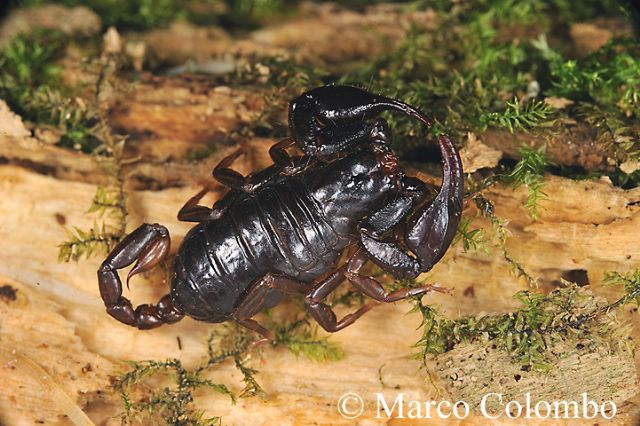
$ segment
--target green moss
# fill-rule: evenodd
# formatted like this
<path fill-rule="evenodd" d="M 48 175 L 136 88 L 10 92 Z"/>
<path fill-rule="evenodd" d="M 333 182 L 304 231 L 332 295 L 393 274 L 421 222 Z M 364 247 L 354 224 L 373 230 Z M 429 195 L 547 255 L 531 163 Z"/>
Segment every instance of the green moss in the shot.
<path fill-rule="evenodd" d="M 299 0 L 123 0 L 26 0 L 19 3 L 23 6 L 37 6 L 47 3 L 55 3 L 70 7 L 83 6 L 90 8 L 100 16 L 104 28 L 114 26 L 121 30 L 145 30 L 166 26 L 176 20 L 189 20 L 195 23 L 204 25 L 217 24 L 236 30 L 245 30 L 255 28 L 263 25 L 273 18 L 287 14 L 296 7 Z"/>
<path fill-rule="evenodd" d="M 620 0 L 582 0 L 578 7 L 575 2 L 568 0 L 551 0 L 547 2 L 549 9 L 549 14 L 555 17 L 560 22 L 565 22 L 569 24 L 577 22 L 581 22 L 594 19 L 598 17 L 629 17 L 632 15 L 631 8 L 632 6 L 630 1 Z"/>
<path fill-rule="evenodd" d="M 551 367 L 547 359 L 547 349 L 552 347 L 554 340 L 565 340 L 580 335 L 606 340 L 612 338 L 608 330 L 618 325 L 606 314 L 625 300 L 637 300 L 640 287 L 638 277 L 640 276 L 637 272 L 631 276 L 611 275 L 613 281 L 623 280 L 629 288 L 625 296 L 617 302 L 601 307 L 592 302 L 593 296 L 583 288 L 572 285 L 554 291 L 546 295 L 527 291 L 518 292 L 515 296 L 523 305 L 516 312 L 501 315 L 467 316 L 452 320 L 442 317 L 436 310 L 417 301 L 416 308 L 423 316 L 422 327 L 423 335 L 416 345 L 421 348 L 420 357 L 436 355 L 449 351 L 462 342 L 480 342 L 484 345 L 493 344 L 511 354 L 515 363 L 521 364 L 524 368 L 544 372 Z"/>
<path fill-rule="evenodd" d="M 0 57 L 0 89 L 2 96 L 16 112 L 28 119 L 35 120 L 48 118 L 49 112 L 42 108 L 35 108 L 32 99 L 36 94 L 45 95 L 49 91 L 60 87 L 60 67 L 55 64 L 64 50 L 65 42 L 64 38 L 60 33 L 40 32 L 36 32 L 28 34 L 20 35 L 11 40 L 4 48 Z"/>
<path fill-rule="evenodd" d="M 179 359 L 171 359 L 162 362 L 154 361 L 130 362 L 131 370 L 120 376 L 114 386 L 121 396 L 124 406 L 124 411 L 121 416 L 123 424 L 141 420 L 151 415 L 158 415 L 169 425 L 199 425 L 220 424 L 220 417 L 203 419 L 203 412 L 194 407 L 193 391 L 204 388 L 229 396 L 235 404 L 236 396 L 224 385 L 213 382 L 202 375 L 211 368 L 228 359 L 234 359 L 246 382 L 251 381 L 256 390 L 259 386 L 253 377 L 255 371 L 245 366 L 239 358 L 247 350 L 251 340 L 243 330 L 228 327 L 220 333 L 212 333 L 207 343 L 208 358 L 199 365 L 191 369 L 185 368 Z M 152 391 L 150 395 L 138 401 L 133 401 L 130 395 L 133 387 L 141 383 L 147 378 L 159 375 L 168 376 L 173 385 Z"/>
<path fill-rule="evenodd" d="M 472 219 L 468 217 L 462 217 L 457 229 L 456 230 L 456 235 L 452 242 L 452 246 L 462 241 L 463 247 L 463 252 L 484 252 L 485 254 L 489 254 L 490 250 L 487 245 L 487 240 L 484 229 L 479 228 L 473 229 L 469 229 Z"/>
<path fill-rule="evenodd" d="M 525 185 L 528 191 L 525 207 L 529 210 L 534 221 L 537 221 L 539 216 L 538 205 L 541 200 L 547 199 L 547 195 L 543 191 L 544 183 L 542 174 L 548 164 L 545 155 L 546 146 L 536 149 L 527 146 L 523 146 L 519 151 L 521 159 L 509 174 L 503 177 L 504 181 L 510 184 L 515 188 Z"/>
<path fill-rule="evenodd" d="M 86 232 L 74 226 L 74 231 L 69 231 L 69 239 L 59 245 L 59 261 L 79 260 L 83 255 L 87 257 L 100 252 L 106 254 L 125 236 L 127 213 L 123 171 L 125 137 L 113 134 L 107 118 L 108 107 L 103 100 L 104 87 L 114 87 L 114 76 L 118 67 L 118 58 L 113 55 L 103 55 L 96 64 L 99 68 L 96 72 L 96 80 L 94 88 L 93 97 L 80 103 L 91 113 L 92 119 L 95 123 L 91 130 L 91 134 L 99 143 L 90 150 L 96 161 L 101 167 L 109 183 L 105 186 L 96 187 L 96 193 L 87 213 L 95 215 L 93 227 Z"/>
<path fill-rule="evenodd" d="M 534 100 L 524 104 L 512 101 L 526 93 L 528 85 L 535 80 L 535 74 L 539 67 L 539 56 L 533 46 L 525 41 L 502 41 L 496 21 L 507 20 L 510 13 L 514 13 L 511 2 L 494 1 L 484 7 L 454 7 L 438 15 L 439 29 L 431 30 L 414 27 L 396 51 L 379 57 L 364 68 L 341 78 L 341 82 L 359 85 L 374 80 L 372 90 L 398 97 L 418 107 L 436 118 L 438 125 L 432 134 L 445 130 L 459 139 L 469 131 L 481 132 L 489 126 L 507 128 L 522 127 L 531 128 L 545 120 L 550 112 L 548 107 Z M 422 144 L 429 133 L 416 127 L 413 122 L 405 118 L 392 116 L 389 123 L 399 136 L 398 149 L 404 152 L 409 148 Z M 418 141 L 407 141 L 406 135 L 418 136 Z"/>
<path fill-rule="evenodd" d="M 640 306 L 640 269 L 637 269 L 624 274 L 616 272 L 609 272 L 605 274 L 604 283 L 613 286 L 623 286 L 624 296 L 618 300 L 614 305 L 622 305 L 633 302 L 638 306 Z"/>
<path fill-rule="evenodd" d="M 480 119 L 484 122 L 486 127 L 491 126 L 505 128 L 512 134 L 515 130 L 522 130 L 526 131 L 539 125 L 547 120 L 552 113 L 553 109 L 542 101 L 531 100 L 523 106 L 516 96 L 511 102 L 507 101 L 504 111 L 484 114 Z"/>
<path fill-rule="evenodd" d="M 204 388 L 229 396 L 234 404 L 237 398 L 257 396 L 264 399 L 267 395 L 260 385 L 256 378 L 258 371 L 249 365 L 255 350 L 252 346 L 255 337 L 246 329 L 233 323 L 211 333 L 207 341 L 207 358 L 192 368 L 185 368 L 179 359 L 171 359 L 164 361 L 143 361 L 130 363 L 131 369 L 119 377 L 114 386 L 120 394 L 124 407 L 122 418 L 123 424 L 143 420 L 152 415 L 160 416 L 169 424 L 191 425 L 218 424 L 222 421 L 219 417 L 204 419 L 203 412 L 194 405 L 193 391 Z M 342 358 L 344 354 L 340 347 L 326 338 L 318 338 L 305 317 L 292 322 L 277 323 L 272 322 L 271 326 L 276 330 L 276 344 L 285 346 L 297 356 L 301 354 L 316 362 L 334 361 Z M 231 392 L 227 386 L 209 380 L 205 376 L 209 371 L 227 360 L 233 360 L 234 364 L 242 376 L 245 387 L 236 395 Z M 134 401 L 131 396 L 134 387 L 144 383 L 148 378 L 159 375 L 168 378 L 170 384 L 152 388 L 151 393 L 138 400 Z"/>
<path fill-rule="evenodd" d="M 25 6 L 36 6 L 48 3 L 55 3 L 70 7 L 83 6 L 90 8 L 100 16 L 104 27 L 115 26 L 121 29 L 146 29 L 164 25 L 178 18 L 186 16 L 183 6 L 188 2 L 179 0 L 28 0 L 21 3 Z"/>
<path fill-rule="evenodd" d="M 567 97 L 576 101 L 584 101 L 597 104 L 606 107 L 614 107 L 619 109 L 624 116 L 632 118 L 640 118 L 640 47 L 635 39 L 615 39 L 583 59 L 575 59 L 553 58 L 550 63 L 550 70 L 553 87 L 548 90 L 552 95 Z"/>
<path fill-rule="evenodd" d="M 59 78 L 62 71 L 57 62 L 64 54 L 67 45 L 70 41 L 67 37 L 57 32 L 45 31 L 35 31 L 30 33 L 21 34 L 12 39 L 3 49 L 0 56 L 0 95 L 8 104 L 10 108 L 27 120 L 57 128 L 61 133 L 60 145 L 88 152 L 99 146 L 101 142 L 96 129 L 98 122 L 97 112 L 90 103 L 78 96 L 79 88 L 66 87 Z"/>
<path fill-rule="evenodd" d="M 279 325 L 276 332 L 277 343 L 285 345 L 295 356 L 304 355 L 309 359 L 318 362 L 336 361 L 344 358 L 344 352 L 336 343 L 331 341 L 326 337 L 318 338 L 316 334 L 316 328 L 310 327 L 309 322 L 305 319 Z"/>

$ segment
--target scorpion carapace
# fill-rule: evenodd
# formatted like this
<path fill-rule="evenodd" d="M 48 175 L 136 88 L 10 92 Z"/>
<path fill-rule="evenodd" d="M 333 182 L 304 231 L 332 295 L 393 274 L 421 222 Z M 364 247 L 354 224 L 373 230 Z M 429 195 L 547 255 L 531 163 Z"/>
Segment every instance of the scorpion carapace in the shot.
<path fill-rule="evenodd" d="M 389 302 L 444 289 L 431 285 L 388 291 L 375 279 L 364 274 L 362 268 L 369 259 L 397 278 L 413 277 L 432 268 L 441 258 L 451 243 L 460 218 L 463 194 L 462 166 L 457 150 L 448 137 L 439 137 L 443 166 L 442 185 L 436 197 L 431 201 L 425 184 L 417 178 L 406 176 L 390 146 L 391 137 L 385 122 L 379 119 L 368 125 L 367 136 L 327 157 L 306 155 L 297 158 L 304 168 L 288 169 L 276 161 L 273 166 L 246 177 L 230 169 L 234 159 L 241 154 L 240 149 L 224 159 L 214 170 L 214 177 L 232 189 L 211 208 L 197 204 L 207 191 L 201 191 L 188 201 L 178 215 L 179 220 L 199 222 L 186 236 L 176 254 L 170 292 L 156 305 L 141 305 L 134 309 L 129 300 L 122 296 L 122 285 L 117 271 L 136 262 L 128 277 L 149 270 L 162 261 L 169 251 L 170 240 L 167 228 L 157 224 L 144 224 L 126 237 L 113 250 L 98 270 L 100 292 L 109 314 L 123 323 L 144 329 L 178 321 L 185 315 L 207 322 L 235 321 L 261 334 L 266 342 L 275 336 L 252 318 L 260 310 L 278 303 L 287 295 L 302 295 L 311 315 L 326 331 L 334 332 L 350 324 L 379 302 Z M 346 279 L 357 290 L 375 300 L 339 320 L 325 300 Z M 318 89 L 307 93 L 330 93 L 333 105 L 341 89 L 349 97 L 352 88 L 333 87 L 328 92 Z M 356 110 L 361 97 L 351 97 L 341 103 Z M 344 251 L 350 253 L 345 264 L 335 265 Z M 394 237 L 402 227 L 405 235 L 398 240 Z M 341 131 L 340 139 L 349 132 L 347 124 Z M 325 133 L 320 140 L 333 137 L 336 133 Z M 356 116 L 362 121 L 367 112 Z M 339 144 L 328 141 L 334 148 Z"/>

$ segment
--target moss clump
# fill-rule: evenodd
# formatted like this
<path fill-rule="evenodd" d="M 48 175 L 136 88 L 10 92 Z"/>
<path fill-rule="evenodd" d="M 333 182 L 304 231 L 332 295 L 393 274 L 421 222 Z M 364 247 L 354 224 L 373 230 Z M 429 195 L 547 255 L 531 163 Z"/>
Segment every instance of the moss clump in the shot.
<path fill-rule="evenodd" d="M 121 0 L 25 0 L 18 3 L 23 6 L 36 6 L 48 3 L 57 3 L 68 7 L 83 6 L 90 8 L 101 17 L 104 29 L 113 26 L 121 30 L 145 30 L 165 26 L 174 21 L 181 19 L 204 25 L 211 24 L 218 24 L 234 30 L 246 30 L 258 27 L 273 19 L 286 14 L 298 4 L 300 0 Z"/>
<path fill-rule="evenodd" d="M 167 424 L 192 425 L 213 425 L 221 424 L 220 417 L 204 419 L 204 413 L 195 406 L 193 392 L 204 387 L 230 397 L 233 403 L 239 398 L 257 396 L 265 399 L 266 394 L 255 377 L 258 371 L 248 365 L 256 351 L 252 346 L 253 336 L 248 330 L 236 325 L 222 327 L 220 331 L 211 333 L 207 342 L 207 358 L 194 368 L 185 368 L 179 359 L 171 359 L 164 361 L 146 361 L 129 363 L 132 368 L 118 378 L 114 385 L 120 395 L 124 405 L 122 416 L 122 423 L 130 423 L 153 415 L 161 417 Z M 317 338 L 305 317 L 296 321 L 271 324 L 276 331 L 276 344 L 285 346 L 297 356 L 302 355 L 315 362 L 335 361 L 343 357 L 343 352 L 336 344 L 324 338 Z M 219 364 L 231 359 L 242 376 L 245 387 L 236 395 L 223 384 L 215 383 L 205 377 L 206 373 Z M 153 389 L 151 393 L 135 401 L 131 396 L 136 386 L 140 384 L 147 378 L 159 375 L 169 376 L 169 385 L 159 389 Z"/>
<path fill-rule="evenodd" d="M 276 337 L 278 344 L 284 345 L 293 353 L 297 356 L 303 355 L 307 358 L 317 362 L 338 361 L 344 357 L 344 352 L 337 344 L 331 341 L 326 337 L 317 338 L 316 328 L 312 328 L 309 324 L 306 315 L 303 319 L 279 325 L 276 330 Z"/>
<path fill-rule="evenodd" d="M 24 6 L 38 6 L 47 3 L 57 3 L 68 7 L 85 6 L 95 11 L 100 17 L 104 27 L 115 26 L 121 29 L 146 29 L 164 25 L 177 18 L 185 16 L 183 8 L 187 2 L 178 0 L 51 0 L 27 0 L 20 3 Z"/>
<path fill-rule="evenodd" d="M 543 191 L 544 183 L 542 174 L 548 164 L 545 155 L 545 145 L 538 149 L 534 149 L 524 145 L 519 151 L 522 158 L 514 167 L 509 174 L 503 177 L 502 180 L 510 184 L 515 188 L 525 185 L 528 192 L 524 207 L 530 210 L 533 221 L 537 221 L 539 216 L 538 205 L 539 201 L 546 199 L 547 195 Z"/>
<path fill-rule="evenodd" d="M 0 90 L 3 97 L 17 113 L 28 119 L 35 120 L 44 120 L 50 118 L 50 112 L 33 104 L 33 99 L 60 87 L 60 67 L 55 64 L 56 60 L 60 58 L 65 46 L 65 37 L 59 33 L 51 32 L 34 32 L 34 33 L 17 36 L 4 47 L 0 61 Z"/>
<path fill-rule="evenodd" d="M 35 31 L 30 33 L 18 35 L 3 48 L 0 57 L 0 95 L 12 109 L 26 119 L 42 125 L 54 127 L 60 132 L 60 145 L 75 149 L 90 152 L 101 144 L 97 127 L 99 121 L 97 112 L 92 103 L 78 95 L 82 88 L 73 88 L 65 86 L 60 79 L 62 70 L 57 62 L 64 54 L 67 44 L 71 41 L 68 37 L 56 32 L 46 31 Z"/>
<path fill-rule="evenodd" d="M 257 383 L 253 377 L 254 371 L 246 368 L 239 357 L 247 350 L 250 340 L 247 334 L 234 329 L 226 329 L 224 333 L 211 335 L 208 341 L 208 359 L 200 365 L 193 369 L 186 369 L 179 359 L 170 359 L 164 362 L 154 361 L 130 362 L 132 369 L 118 378 L 114 385 L 116 389 L 120 394 L 124 405 L 124 411 L 121 417 L 123 423 L 130 423 L 145 416 L 154 415 L 161 417 L 167 424 L 192 425 L 203 425 L 220 424 L 220 417 L 204 419 L 204 413 L 193 406 L 193 393 L 196 389 L 205 388 L 228 395 L 235 404 L 236 397 L 225 385 L 215 383 L 204 377 L 203 373 L 213 366 L 230 358 L 234 358 L 238 367 L 245 376 L 245 381 L 251 381 Z M 133 386 L 139 384 L 145 378 L 159 374 L 169 375 L 173 382 L 172 386 L 168 386 L 156 391 L 152 391 L 150 395 L 138 401 L 133 401 L 130 394 Z"/>
<path fill-rule="evenodd" d="M 640 270 L 626 275 L 615 273 L 608 274 L 606 281 L 614 285 L 624 284 L 624 296 L 614 303 L 599 306 L 593 302 L 593 296 L 586 287 L 578 287 L 570 283 L 565 287 L 554 291 L 546 295 L 529 291 L 518 292 L 515 296 L 523 305 L 515 312 L 501 315 L 467 316 L 452 320 L 440 316 L 434 308 L 423 305 L 419 300 L 415 307 L 423 316 L 422 325 L 423 335 L 416 345 L 421 348 L 420 356 L 436 355 L 449 351 L 462 342 L 480 342 L 484 345 L 493 344 L 512 355 L 514 362 L 520 363 L 525 368 L 537 371 L 546 371 L 550 367 L 546 361 L 546 350 L 552 346 L 556 339 L 566 340 L 578 335 L 600 339 L 613 345 L 627 345 L 627 341 L 622 341 L 611 331 L 619 328 L 619 324 L 607 314 L 615 308 L 630 302 L 638 303 L 640 292 Z"/>

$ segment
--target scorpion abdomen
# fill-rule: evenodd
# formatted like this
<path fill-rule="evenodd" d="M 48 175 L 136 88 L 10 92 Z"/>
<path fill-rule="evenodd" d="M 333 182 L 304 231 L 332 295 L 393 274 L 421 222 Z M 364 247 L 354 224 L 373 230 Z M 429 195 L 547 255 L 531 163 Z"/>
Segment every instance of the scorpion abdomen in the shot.
<path fill-rule="evenodd" d="M 279 180 L 237 200 L 220 219 L 200 223 L 190 231 L 182 242 L 175 261 L 171 295 L 174 304 L 184 313 L 197 319 L 212 322 L 221 322 L 230 319 L 242 296 L 253 282 L 270 272 L 309 282 L 321 275 L 334 263 L 342 249 L 347 245 L 348 239 L 336 233 L 319 206 L 312 198 L 302 180 L 296 177 L 288 177 Z M 266 307 L 276 305 L 281 298 L 279 293 L 267 296 Z"/>

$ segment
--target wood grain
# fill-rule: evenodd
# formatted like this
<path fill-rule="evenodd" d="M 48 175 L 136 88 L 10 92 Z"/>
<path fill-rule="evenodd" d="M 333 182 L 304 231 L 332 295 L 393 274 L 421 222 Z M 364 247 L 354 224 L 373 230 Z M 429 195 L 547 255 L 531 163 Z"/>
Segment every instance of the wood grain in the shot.
<path fill-rule="evenodd" d="M 4 352 L 15 350 L 42 366 L 55 381 L 98 424 L 117 424 L 120 402 L 109 386 L 111 378 L 126 369 L 122 360 L 162 359 L 179 356 L 188 367 L 204 358 L 205 340 L 213 326 L 187 319 L 175 325 L 142 332 L 117 323 L 107 316 L 98 294 L 95 272 L 100 262 L 99 257 L 74 263 L 56 263 L 57 244 L 66 238 L 65 228 L 58 222 L 61 216 L 67 223 L 87 230 L 92 224 L 93 217 L 84 213 L 95 192 L 94 184 L 56 179 L 13 165 L 0 166 L 0 240 L 0 282 L 17 289 L 17 301 L 0 300 L 0 343 Z M 270 396 L 265 402 L 256 398 L 242 399 L 234 407 L 221 395 L 200 392 L 196 404 L 210 415 L 222 415 L 226 424 L 298 424 L 350 424 L 335 410 L 338 397 L 348 391 L 363 395 L 370 423 L 381 423 L 373 417 L 376 392 L 382 392 L 392 401 L 399 391 L 392 387 L 398 384 L 407 397 L 425 400 L 438 395 L 418 361 L 412 358 L 420 332 L 416 329 L 420 319 L 416 314 L 406 314 L 411 305 L 405 302 L 377 308 L 351 327 L 330 337 L 341 345 L 347 355 L 339 362 L 319 364 L 294 356 L 284 349 L 269 349 L 251 364 L 260 370 L 258 379 Z M 640 189 L 624 191 L 605 181 L 573 181 L 548 175 L 545 190 L 549 195 L 538 222 L 533 223 L 523 205 L 524 190 L 495 186 L 487 195 L 496 202 L 496 215 L 510 218 L 509 250 L 545 288 L 551 288 L 563 272 L 574 269 L 586 269 L 594 293 L 614 300 L 619 291 L 600 285 L 605 270 L 625 271 L 638 265 L 640 250 L 634 237 L 640 218 Z M 511 295 L 527 286 L 509 273 L 507 265 L 495 250 L 491 255 L 464 253 L 456 246 L 429 275 L 429 279 L 455 289 L 455 295 L 429 295 L 429 301 L 450 317 L 481 312 L 505 312 L 518 305 Z M 51 424 L 69 423 L 41 393 L 40 384 L 4 363 L 0 375 L 0 410 L 3 424 L 28 424 L 41 420 Z M 177 222 L 175 215 L 181 204 L 199 188 L 190 187 L 128 192 L 129 230 L 145 221 L 163 223 L 170 229 L 174 250 L 190 225 Z M 142 279 L 133 282 L 131 296 L 135 304 L 155 300 L 167 290 L 154 274 L 149 282 Z M 222 364 L 211 375 L 238 392 L 242 388 L 241 378 L 232 364 Z M 257 144 L 253 160 L 260 163 L 265 156 L 263 144 Z M 470 424 L 484 424 L 478 415 L 466 421 Z M 379 382 L 378 371 L 382 366 L 385 385 Z M 183 344 L 180 351 L 175 338 L 179 336 Z M 89 363 L 92 370 L 82 372 Z M 626 409 L 633 413 L 635 404 Z"/>

